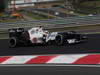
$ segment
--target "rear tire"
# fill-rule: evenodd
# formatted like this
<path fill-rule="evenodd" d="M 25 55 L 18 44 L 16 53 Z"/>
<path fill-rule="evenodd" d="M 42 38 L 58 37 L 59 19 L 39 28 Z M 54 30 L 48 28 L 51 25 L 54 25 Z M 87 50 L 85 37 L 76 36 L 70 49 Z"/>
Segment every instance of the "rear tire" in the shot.
<path fill-rule="evenodd" d="M 13 48 L 18 46 L 18 42 L 17 38 L 13 37 L 9 39 L 9 47 Z"/>

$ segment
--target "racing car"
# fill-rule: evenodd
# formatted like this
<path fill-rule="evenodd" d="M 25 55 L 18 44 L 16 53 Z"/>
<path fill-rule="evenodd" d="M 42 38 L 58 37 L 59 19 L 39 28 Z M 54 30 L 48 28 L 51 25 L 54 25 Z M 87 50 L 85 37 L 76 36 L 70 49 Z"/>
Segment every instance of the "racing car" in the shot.
<path fill-rule="evenodd" d="M 49 32 L 48 30 L 44 30 L 43 27 L 39 26 L 41 27 L 36 27 L 26 30 L 23 28 L 15 28 L 9 29 L 9 47 L 10 47 L 14 48 L 12 47 L 22 46 L 20 45 L 26 46 L 33 45 L 33 46 L 37 44 L 49 45 L 53 45 L 51 44 L 59 46 L 67 44 L 74 44 L 85 41 L 87 40 L 87 36 L 82 34 L 80 34 L 74 31 L 64 32 Z"/>

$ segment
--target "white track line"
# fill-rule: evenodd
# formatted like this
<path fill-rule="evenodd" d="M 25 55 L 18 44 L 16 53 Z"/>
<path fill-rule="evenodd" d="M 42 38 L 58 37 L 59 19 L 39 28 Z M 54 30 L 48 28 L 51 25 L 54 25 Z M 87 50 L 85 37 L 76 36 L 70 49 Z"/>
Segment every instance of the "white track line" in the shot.
<path fill-rule="evenodd" d="M 30 64 L 28 65 L 0 65 L 2 67 L 68 67 L 66 66 L 71 67 L 95 67 L 93 68 L 97 67 L 100 68 L 100 65 L 72 65 L 64 64 L 66 65 L 57 64 L 59 65 L 55 64 L 54 65 L 50 64 Z"/>

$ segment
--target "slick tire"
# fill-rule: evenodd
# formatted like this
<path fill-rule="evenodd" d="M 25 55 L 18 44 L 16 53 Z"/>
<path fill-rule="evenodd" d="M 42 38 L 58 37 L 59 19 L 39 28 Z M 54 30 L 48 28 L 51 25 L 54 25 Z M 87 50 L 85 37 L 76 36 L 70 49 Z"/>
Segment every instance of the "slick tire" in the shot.
<path fill-rule="evenodd" d="M 18 46 L 18 42 L 17 38 L 13 37 L 9 39 L 9 47 L 12 48 L 17 47 Z"/>
<path fill-rule="evenodd" d="M 59 46 L 63 45 L 63 35 L 59 34 L 57 36 L 56 35 L 55 44 Z"/>

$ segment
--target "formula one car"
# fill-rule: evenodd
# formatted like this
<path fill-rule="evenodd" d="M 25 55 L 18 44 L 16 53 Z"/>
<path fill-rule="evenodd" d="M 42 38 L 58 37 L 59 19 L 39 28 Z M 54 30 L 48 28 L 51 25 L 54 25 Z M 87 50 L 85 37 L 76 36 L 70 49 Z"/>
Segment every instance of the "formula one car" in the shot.
<path fill-rule="evenodd" d="M 51 32 L 51 33 L 46 30 L 44 30 L 41 26 L 39 27 L 32 28 L 28 30 L 26 30 L 23 28 L 17 28 L 9 29 L 9 47 L 16 47 L 21 45 L 26 46 L 38 44 L 48 45 L 52 44 L 50 45 L 54 44 L 52 45 L 58 45 L 58 46 L 66 44 L 74 44 L 84 41 L 86 41 L 87 37 L 85 35 L 79 34 L 78 33 L 74 31 L 64 32 Z"/>

